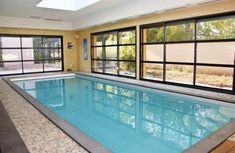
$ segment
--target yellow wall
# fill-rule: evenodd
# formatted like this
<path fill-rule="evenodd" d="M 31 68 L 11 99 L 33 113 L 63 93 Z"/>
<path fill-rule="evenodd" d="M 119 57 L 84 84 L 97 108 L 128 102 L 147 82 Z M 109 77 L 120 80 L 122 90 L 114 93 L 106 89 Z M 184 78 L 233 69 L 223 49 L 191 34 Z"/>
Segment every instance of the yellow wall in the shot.
<path fill-rule="evenodd" d="M 235 11 L 235 0 L 223 0 L 223 1 L 197 6 L 193 6 L 186 8 L 180 9 L 173 11 L 159 13 L 152 15 L 141 17 L 134 19 L 127 20 L 109 24 L 93 27 L 86 29 L 77 31 L 78 36 L 79 34 L 78 45 L 78 70 L 81 71 L 87 72 L 91 72 L 91 65 L 90 57 L 88 61 L 84 61 L 83 59 L 82 44 L 83 39 L 86 38 L 88 39 L 88 48 L 89 56 L 91 55 L 90 52 L 90 34 L 94 32 L 104 31 L 109 30 L 127 27 L 134 26 L 138 27 L 137 28 L 137 59 L 140 59 L 139 58 L 139 25 L 164 21 L 173 20 L 192 17 L 205 15 L 212 14 L 220 13 L 224 12 Z M 138 73 L 139 75 L 139 61 L 137 60 L 137 78 L 139 78 Z"/>
<path fill-rule="evenodd" d="M 1 28 L 0 26 L 0 34 L 24 34 L 41 35 L 58 35 L 63 36 L 64 57 L 64 70 L 66 71 L 72 63 L 74 63 L 72 69 L 74 70 L 78 70 L 78 63 L 77 56 L 78 58 L 77 51 L 77 44 L 75 36 L 75 31 L 69 31 L 51 30 L 47 30 L 33 29 L 29 29 L 11 28 Z M 74 46 L 73 49 L 67 49 L 67 44 L 68 42 L 72 42 Z"/>
<path fill-rule="evenodd" d="M 127 27 L 136 26 L 137 30 L 137 59 L 139 59 L 139 25 L 145 24 L 165 21 L 185 18 L 205 15 L 233 11 L 235 11 L 235 0 L 221 0 L 223 1 L 203 5 L 193 6 L 186 8 L 165 12 L 155 14 L 122 21 L 117 22 L 93 27 L 87 29 L 76 31 L 72 31 L 50 30 L 30 29 L 10 28 L 0 28 L 0 34 L 24 34 L 47 35 L 63 35 L 64 55 L 64 67 L 65 71 L 73 62 L 74 64 L 72 69 L 87 72 L 91 72 L 90 49 L 90 34 L 94 32 L 104 31 L 109 30 Z M 87 61 L 83 61 L 83 46 L 82 42 L 84 38 L 88 38 L 88 49 L 89 57 Z M 73 49 L 67 49 L 67 42 L 72 42 L 74 46 Z M 139 78 L 138 73 L 139 75 L 139 60 L 137 60 L 137 78 Z M 79 36 L 78 41 L 75 37 L 76 33 Z"/>

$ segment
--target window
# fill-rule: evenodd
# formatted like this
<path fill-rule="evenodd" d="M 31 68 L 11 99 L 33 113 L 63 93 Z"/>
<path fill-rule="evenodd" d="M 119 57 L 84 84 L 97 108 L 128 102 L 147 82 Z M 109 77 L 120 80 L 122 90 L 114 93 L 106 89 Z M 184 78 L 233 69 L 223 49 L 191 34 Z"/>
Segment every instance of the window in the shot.
<path fill-rule="evenodd" d="M 222 89 L 231 90 L 235 91 L 235 80 L 234 78 L 235 62 L 235 17 L 233 14 L 228 16 L 224 16 L 213 18 L 199 19 L 197 23 L 197 53 L 196 80 L 195 84 L 199 86 L 203 86 Z"/>
<path fill-rule="evenodd" d="M 193 63 L 194 61 L 194 43 L 179 43 L 175 44 L 166 44 L 166 61 L 169 62 L 178 62 Z"/>
<path fill-rule="evenodd" d="M 174 22 L 162 24 L 156 24 L 155 28 L 152 24 L 150 27 L 146 26 L 142 28 L 141 53 L 141 65 L 142 79 L 152 80 L 164 82 L 173 82 L 185 84 L 193 84 L 194 60 L 194 45 L 193 40 L 195 36 L 194 31 L 194 22 L 190 20 L 189 21 L 179 22 L 174 23 Z"/>
<path fill-rule="evenodd" d="M 98 60 L 94 60 L 92 63 L 92 71 L 94 72 L 98 72 L 103 73 L 104 72 L 103 69 L 103 61 Z"/>
<path fill-rule="evenodd" d="M 163 42 L 164 40 L 164 27 L 162 26 L 157 26 L 159 27 L 155 27 L 143 29 L 143 42 L 146 43 L 152 43 Z"/>
<path fill-rule="evenodd" d="M 224 64 L 233 65 L 234 63 L 235 44 L 235 41 L 231 42 L 210 42 L 198 43 L 197 46 L 197 62 L 200 63 L 217 64 Z"/>
<path fill-rule="evenodd" d="M 160 80 L 162 81 L 163 79 L 163 64 L 147 63 L 143 63 L 142 66 L 143 66 L 142 71 L 143 69 L 143 78 L 147 79 Z"/>
<path fill-rule="evenodd" d="M 145 25 L 141 25 L 141 79 L 167 83 L 182 84 L 189 86 L 202 87 L 231 91 L 235 92 L 235 74 L 234 76 L 235 65 L 235 15 L 220 15 L 216 17 L 199 17 L 194 19 L 175 21 Z"/>
<path fill-rule="evenodd" d="M 4 75 L 17 74 L 23 73 L 22 66 L 21 62 L 0 62 L 0 75 Z"/>
<path fill-rule="evenodd" d="M 197 39 L 200 40 L 210 40 L 229 39 L 234 39 L 235 37 L 235 15 L 231 16 L 215 18 L 203 19 L 198 21 L 197 24 Z"/>
<path fill-rule="evenodd" d="M 110 31 L 109 32 L 105 32 L 95 33 L 91 35 L 92 43 L 91 49 L 92 51 L 92 72 L 99 73 L 114 75 L 130 77 L 135 77 L 136 75 L 136 32 L 135 27 L 131 28 L 128 28 Z"/>
<path fill-rule="evenodd" d="M 58 36 L 32 36 L 16 35 L 18 36 L 10 35 L 0 35 L 0 75 L 22 74 L 29 73 L 34 73 L 54 71 L 63 71 L 62 46 L 62 37 Z"/>
<path fill-rule="evenodd" d="M 187 22 L 179 23 L 173 23 L 167 24 L 166 29 L 166 41 L 169 42 L 186 41 L 190 41 L 194 40 L 194 22 L 192 21 L 185 21 Z"/>
<path fill-rule="evenodd" d="M 163 62 L 164 57 L 163 53 L 164 55 L 164 45 L 162 44 L 152 44 L 150 45 L 144 45 L 143 48 L 143 60 L 147 62 L 148 61 L 158 61 Z"/>
<path fill-rule="evenodd" d="M 197 66 L 196 80 L 196 84 L 202 86 L 204 86 L 216 88 L 221 88 L 229 90 L 232 90 L 233 78 L 233 68 L 228 68 L 212 66 Z"/>
<path fill-rule="evenodd" d="M 136 71 L 136 67 L 134 62 L 130 62 L 122 61 L 124 62 L 119 62 L 119 67 L 120 67 L 119 71 L 120 75 L 134 76 L 134 75 Z"/>
<path fill-rule="evenodd" d="M 181 65 L 171 64 L 167 64 L 166 67 L 166 81 L 171 82 L 182 83 L 189 84 L 193 84 L 193 70 L 194 70 L 192 65 Z"/>

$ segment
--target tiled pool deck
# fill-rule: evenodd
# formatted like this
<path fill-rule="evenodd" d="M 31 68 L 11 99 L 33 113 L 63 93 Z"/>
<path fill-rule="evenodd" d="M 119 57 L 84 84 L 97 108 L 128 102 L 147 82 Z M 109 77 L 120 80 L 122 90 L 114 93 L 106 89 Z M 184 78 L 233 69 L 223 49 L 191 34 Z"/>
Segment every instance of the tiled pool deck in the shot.
<path fill-rule="evenodd" d="M 28 149 L 31 153 L 76 153 L 83 153 L 87 152 L 78 144 L 67 135 L 36 109 L 30 104 L 21 96 L 4 81 L 0 78 L 0 99 L 12 120 L 14 124 L 26 145 Z M 219 93 L 216 93 L 208 91 L 203 91 L 192 89 L 187 88 L 170 86 L 145 82 L 138 81 L 139 84 L 134 80 L 132 81 L 129 80 L 131 83 L 144 86 L 150 85 L 154 88 L 157 88 L 172 91 L 180 92 L 184 92 L 188 94 L 196 94 L 199 96 L 204 97 L 206 96 L 215 98 L 220 100 L 224 99 L 226 101 L 231 103 L 235 103 L 235 95 L 231 95 Z M 116 77 L 92 74 L 92 76 L 104 77 L 111 80 Z M 228 139 L 233 142 L 235 142 L 235 135 Z M 119 81 L 124 81 L 126 79 L 118 78 Z M 85 73 L 80 74 L 91 75 L 86 73 Z M 53 73 L 48 75 L 54 75 Z M 44 73 L 40 75 L 45 75 Z"/>

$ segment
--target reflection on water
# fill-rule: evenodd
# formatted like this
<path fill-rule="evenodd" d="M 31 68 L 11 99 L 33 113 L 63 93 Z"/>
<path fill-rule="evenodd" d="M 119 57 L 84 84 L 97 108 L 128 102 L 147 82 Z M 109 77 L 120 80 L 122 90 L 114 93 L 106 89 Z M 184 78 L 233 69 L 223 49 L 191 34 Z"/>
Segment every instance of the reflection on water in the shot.
<path fill-rule="evenodd" d="M 146 134 L 153 136 L 160 139 L 165 140 L 183 147 L 187 147 L 193 144 L 203 138 L 210 133 L 222 126 L 230 120 L 230 118 L 219 112 L 218 106 L 210 106 L 197 103 L 190 102 L 187 100 L 180 97 L 169 97 L 169 95 L 162 95 L 155 93 L 149 93 L 141 91 L 142 92 L 129 89 L 124 89 L 116 86 L 112 86 L 107 84 L 98 83 L 94 83 L 94 110 L 104 116 L 123 124 L 133 128 L 137 128 Z"/>
<path fill-rule="evenodd" d="M 114 152 L 160 152 L 173 153 L 180 152 L 207 136 L 230 121 L 231 115 L 235 113 L 228 108 L 213 104 L 203 103 L 187 97 L 176 96 L 172 94 L 154 92 L 149 90 L 132 88 L 129 86 L 112 83 L 94 79 L 82 78 L 75 78 L 73 79 L 54 80 L 44 81 L 33 81 L 17 82 L 18 85 L 45 105 L 85 133 Z"/>
<path fill-rule="evenodd" d="M 35 81 L 33 80 L 31 81 L 17 82 L 18 87 L 19 86 L 32 96 L 37 99 L 45 105 L 52 107 L 56 107 L 61 108 L 59 107 L 64 107 L 65 103 L 64 96 L 64 80 L 59 80 L 41 81 Z"/>

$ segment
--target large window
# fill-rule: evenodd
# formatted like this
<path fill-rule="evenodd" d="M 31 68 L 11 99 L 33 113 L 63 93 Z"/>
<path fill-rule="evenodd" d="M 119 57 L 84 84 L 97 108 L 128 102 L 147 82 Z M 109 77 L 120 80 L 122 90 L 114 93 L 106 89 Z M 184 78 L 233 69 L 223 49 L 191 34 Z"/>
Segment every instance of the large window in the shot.
<path fill-rule="evenodd" d="M 134 26 L 133 28 L 129 28 L 116 30 L 112 31 L 96 33 L 91 34 L 92 43 L 91 47 L 92 55 L 92 72 L 99 73 L 114 75 L 131 77 L 135 77 L 136 75 L 136 31 Z"/>
<path fill-rule="evenodd" d="M 18 36 L 12 35 L 0 35 L 0 75 L 22 74 L 33 73 L 45 72 L 58 71 L 63 71 L 62 44 L 62 37 L 58 36 L 32 36 L 16 35 Z"/>
<path fill-rule="evenodd" d="M 190 19 L 145 25 L 141 26 L 141 79 L 169 83 L 183 84 L 189 86 L 194 86 L 219 89 L 232 91 L 235 92 L 235 81 L 234 77 L 235 63 L 235 15 L 229 15 L 225 16 L 220 15 L 215 17 L 199 17 L 194 19 Z"/>

